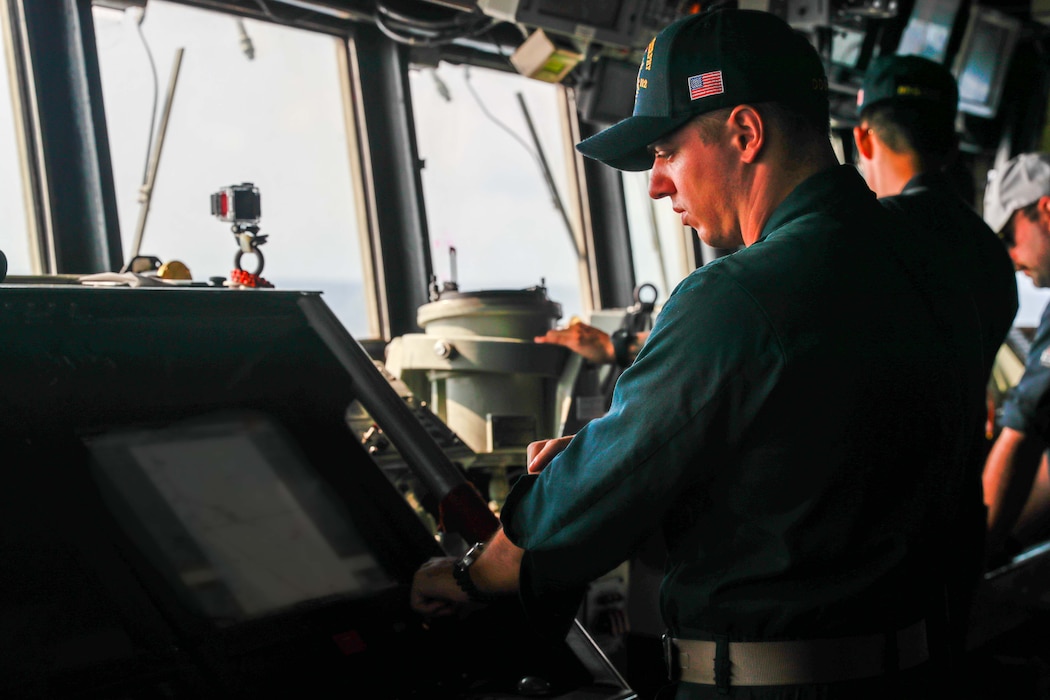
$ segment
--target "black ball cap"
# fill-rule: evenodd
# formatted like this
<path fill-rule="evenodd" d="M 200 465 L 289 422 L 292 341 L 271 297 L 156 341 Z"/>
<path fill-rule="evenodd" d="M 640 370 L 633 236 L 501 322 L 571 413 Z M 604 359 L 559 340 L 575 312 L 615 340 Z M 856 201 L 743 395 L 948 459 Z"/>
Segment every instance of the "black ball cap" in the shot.
<path fill-rule="evenodd" d="M 647 147 L 700 114 L 745 103 L 773 101 L 827 112 L 828 84 L 821 57 L 805 37 L 771 12 L 722 8 L 684 17 L 668 25 L 648 44 L 639 66 L 633 115 L 577 144 L 579 152 L 620 170 L 641 171 L 652 167 L 653 158 Z"/>

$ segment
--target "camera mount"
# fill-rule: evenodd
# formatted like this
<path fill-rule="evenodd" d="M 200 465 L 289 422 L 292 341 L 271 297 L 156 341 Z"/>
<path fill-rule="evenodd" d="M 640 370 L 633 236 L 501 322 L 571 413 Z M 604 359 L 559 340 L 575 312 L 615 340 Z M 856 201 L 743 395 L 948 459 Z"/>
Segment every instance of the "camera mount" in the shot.
<path fill-rule="evenodd" d="M 211 213 L 222 221 L 232 222 L 231 228 L 238 245 L 238 250 L 234 258 L 234 269 L 231 273 L 231 282 L 240 286 L 257 287 L 273 287 L 261 275 L 265 262 L 260 246 L 266 242 L 268 236 L 259 233 L 260 229 L 258 223 L 261 218 L 261 196 L 258 188 L 251 183 L 243 183 L 226 187 L 211 195 Z M 249 272 L 241 265 L 244 254 L 254 254 L 257 262 L 254 270 Z"/>

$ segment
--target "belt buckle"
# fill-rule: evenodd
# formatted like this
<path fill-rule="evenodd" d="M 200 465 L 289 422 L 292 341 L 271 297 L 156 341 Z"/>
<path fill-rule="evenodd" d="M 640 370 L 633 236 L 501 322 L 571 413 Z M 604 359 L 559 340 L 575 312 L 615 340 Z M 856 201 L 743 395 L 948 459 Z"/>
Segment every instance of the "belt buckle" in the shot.
<path fill-rule="evenodd" d="M 677 644 L 669 631 L 666 631 L 661 637 L 666 670 L 669 681 L 677 681 L 680 677 L 681 670 Z"/>

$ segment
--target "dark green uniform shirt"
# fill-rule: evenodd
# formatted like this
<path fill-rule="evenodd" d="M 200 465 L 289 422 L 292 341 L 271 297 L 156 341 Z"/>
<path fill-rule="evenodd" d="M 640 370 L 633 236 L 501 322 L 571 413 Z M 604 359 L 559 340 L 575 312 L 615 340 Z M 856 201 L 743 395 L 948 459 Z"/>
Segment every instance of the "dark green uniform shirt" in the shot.
<path fill-rule="evenodd" d="M 663 530 L 669 552 L 661 595 L 663 617 L 676 637 L 700 637 L 716 632 L 737 640 L 829 637 L 894 629 L 924 616 L 924 582 L 937 568 L 935 553 L 962 482 L 961 462 L 971 434 L 973 382 L 983 383 L 980 332 L 967 283 L 946 278 L 930 285 L 920 255 L 907 246 L 912 232 L 903 217 L 880 206 L 854 168 L 844 165 L 808 178 L 774 211 L 757 243 L 689 274 L 667 301 L 642 352 L 618 382 L 609 414 L 586 425 L 540 475 L 522 477 L 512 490 L 501 515 L 507 536 L 526 550 L 522 567 L 522 599 L 534 610 L 621 564 L 653 531 Z"/>
<path fill-rule="evenodd" d="M 944 602 L 942 619 L 934 612 L 927 616 L 927 634 L 935 652 L 952 654 L 958 660 L 964 652 L 972 599 L 984 571 L 987 512 L 983 496 L 982 473 L 991 443 L 986 435 L 987 409 L 987 382 L 998 351 L 1013 323 L 1018 307 L 1018 296 L 1014 267 L 1004 244 L 965 200 L 960 197 L 946 174 L 931 172 L 917 175 L 906 184 L 900 195 L 881 199 L 884 205 L 899 211 L 917 224 L 916 235 L 911 245 L 919 253 L 925 276 L 932 282 L 939 276 L 947 279 L 937 284 L 947 287 L 957 284 L 959 279 L 967 280 L 974 297 L 973 309 L 982 330 L 984 386 L 973 383 L 974 394 L 973 445 L 967 463 L 969 484 L 960 498 L 959 522 L 944 545 L 944 587 L 939 592 Z"/>
<path fill-rule="evenodd" d="M 917 235 L 912 244 L 926 255 L 927 264 L 947 274 L 967 277 L 974 292 L 975 310 L 980 321 L 985 345 L 985 365 L 989 374 L 998 351 L 1012 325 L 1018 309 L 1018 293 L 1014 266 L 1004 244 L 970 205 L 958 195 L 948 177 L 941 173 L 922 173 L 909 180 L 900 195 L 881 199 L 882 204 L 898 208 L 917 224 Z"/>

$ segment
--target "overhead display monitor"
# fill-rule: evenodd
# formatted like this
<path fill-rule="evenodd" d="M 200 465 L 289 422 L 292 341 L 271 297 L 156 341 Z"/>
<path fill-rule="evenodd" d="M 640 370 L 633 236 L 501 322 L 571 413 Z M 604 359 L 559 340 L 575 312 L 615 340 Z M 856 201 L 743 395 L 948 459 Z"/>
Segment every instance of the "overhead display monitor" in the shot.
<path fill-rule="evenodd" d="M 627 61 L 602 57 L 595 63 L 591 77 L 578 90 L 578 103 L 582 117 L 587 121 L 605 125 L 613 124 L 632 115 L 635 97 L 635 85 L 639 66 L 633 61 Z"/>
<path fill-rule="evenodd" d="M 864 69 L 871 52 L 871 43 L 868 33 L 865 28 L 840 25 L 831 25 L 831 48 L 830 59 L 833 64 L 856 70 Z"/>
<path fill-rule="evenodd" d="M 918 55 L 940 63 L 945 63 L 948 58 L 949 43 L 958 18 L 962 0 L 917 0 L 903 32 L 896 53 L 900 55 Z"/>
<path fill-rule="evenodd" d="M 1018 19 L 988 8 L 978 6 L 973 8 L 965 33 L 954 63 L 953 71 L 959 86 L 959 111 L 988 119 L 997 115 L 1009 65 L 1020 34 L 1021 23 Z"/>

